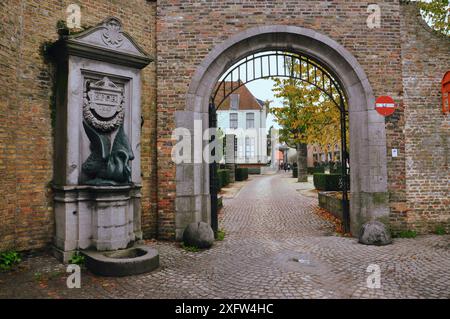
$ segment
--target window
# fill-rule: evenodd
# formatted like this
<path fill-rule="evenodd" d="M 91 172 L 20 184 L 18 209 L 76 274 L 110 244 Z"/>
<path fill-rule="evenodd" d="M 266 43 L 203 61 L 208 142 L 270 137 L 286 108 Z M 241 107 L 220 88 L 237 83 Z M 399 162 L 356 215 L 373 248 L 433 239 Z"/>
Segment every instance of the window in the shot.
<path fill-rule="evenodd" d="M 248 159 L 255 157 L 255 138 L 250 137 L 246 137 L 245 140 L 245 158 Z"/>
<path fill-rule="evenodd" d="M 239 104 L 240 98 L 239 94 L 231 94 L 230 97 L 230 109 L 233 110 L 238 110 L 239 108 Z"/>
<path fill-rule="evenodd" d="M 237 129 L 238 127 L 238 114 L 236 113 L 230 113 L 230 128 L 233 129 Z"/>
<path fill-rule="evenodd" d="M 246 127 L 247 129 L 254 128 L 255 126 L 255 114 L 253 113 L 247 113 L 246 116 Z"/>

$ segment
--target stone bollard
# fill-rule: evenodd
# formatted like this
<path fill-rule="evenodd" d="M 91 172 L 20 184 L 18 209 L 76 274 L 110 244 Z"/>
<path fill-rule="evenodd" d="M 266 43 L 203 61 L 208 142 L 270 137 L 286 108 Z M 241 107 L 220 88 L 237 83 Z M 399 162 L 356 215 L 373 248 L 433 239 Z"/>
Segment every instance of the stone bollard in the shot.
<path fill-rule="evenodd" d="M 199 248 L 209 248 L 213 245 L 214 241 L 214 233 L 210 225 L 204 222 L 195 222 L 188 225 L 185 229 L 183 233 L 183 243 L 187 246 L 193 246 Z"/>
<path fill-rule="evenodd" d="M 378 221 L 372 221 L 365 223 L 362 227 L 360 231 L 359 239 L 359 243 L 367 245 L 372 245 L 381 246 L 391 244 L 392 242 L 391 234 L 384 224 Z"/>

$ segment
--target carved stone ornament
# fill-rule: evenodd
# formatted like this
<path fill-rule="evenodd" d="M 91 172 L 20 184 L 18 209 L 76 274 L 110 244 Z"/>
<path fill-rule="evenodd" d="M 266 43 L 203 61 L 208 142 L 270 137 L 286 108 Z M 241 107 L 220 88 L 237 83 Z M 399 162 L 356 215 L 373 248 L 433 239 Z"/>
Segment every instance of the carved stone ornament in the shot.
<path fill-rule="evenodd" d="M 105 44 L 112 47 L 117 48 L 118 48 L 122 45 L 124 41 L 124 37 L 122 33 L 122 26 L 119 20 L 114 18 L 112 18 L 106 21 L 105 20 L 104 26 L 106 29 L 102 35 L 102 38 Z"/>
<path fill-rule="evenodd" d="M 105 77 L 101 80 L 94 83 L 87 83 L 83 101 L 83 116 L 87 123 L 99 131 L 107 133 L 115 130 L 123 123 L 124 115 L 124 98 L 123 89 L 115 85 L 108 77 Z"/>

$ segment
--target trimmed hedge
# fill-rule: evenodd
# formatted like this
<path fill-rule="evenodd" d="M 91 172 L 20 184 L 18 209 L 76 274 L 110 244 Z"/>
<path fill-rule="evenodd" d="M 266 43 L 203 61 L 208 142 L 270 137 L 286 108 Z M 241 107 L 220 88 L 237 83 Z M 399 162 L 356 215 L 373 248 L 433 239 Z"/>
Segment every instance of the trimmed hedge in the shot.
<path fill-rule="evenodd" d="M 341 174 L 333 174 L 315 173 L 313 176 L 314 184 L 315 188 L 320 191 L 337 191 L 342 190 L 342 187 L 340 186 Z"/>
<path fill-rule="evenodd" d="M 248 179 L 248 168 L 236 168 L 235 171 L 235 180 L 238 181 L 243 181 Z"/>
<path fill-rule="evenodd" d="M 218 190 L 226 186 L 230 183 L 230 174 L 231 170 L 227 169 L 220 169 L 217 171 L 218 179 Z"/>
<path fill-rule="evenodd" d="M 308 167 L 307 170 L 308 174 L 323 173 L 325 172 L 325 167 L 321 166 L 316 166 L 318 167 Z"/>
<path fill-rule="evenodd" d="M 342 170 L 342 166 L 339 164 L 337 165 L 333 166 L 335 167 L 330 167 L 330 173 L 335 174 L 340 174 Z"/>
<path fill-rule="evenodd" d="M 261 168 L 259 167 L 251 167 L 253 168 L 248 168 L 248 174 L 254 175 L 258 175 L 261 174 Z"/>

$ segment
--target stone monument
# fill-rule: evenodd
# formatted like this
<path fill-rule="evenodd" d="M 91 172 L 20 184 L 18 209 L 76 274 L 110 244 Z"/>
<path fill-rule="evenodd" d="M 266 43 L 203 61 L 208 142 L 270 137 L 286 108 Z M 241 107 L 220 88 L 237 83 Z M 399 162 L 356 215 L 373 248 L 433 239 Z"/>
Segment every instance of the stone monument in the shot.
<path fill-rule="evenodd" d="M 75 35 L 60 34 L 60 39 L 48 49 L 57 66 L 55 146 L 55 159 L 53 184 L 56 233 L 54 238 L 55 256 L 66 263 L 75 251 L 82 250 L 109 251 L 128 248 L 142 239 L 141 222 L 141 170 L 140 166 L 141 98 L 141 70 L 153 61 L 123 29 L 119 19 L 111 17 L 94 27 Z"/>

